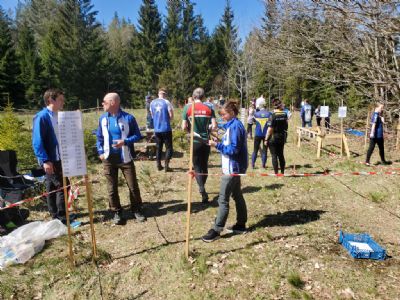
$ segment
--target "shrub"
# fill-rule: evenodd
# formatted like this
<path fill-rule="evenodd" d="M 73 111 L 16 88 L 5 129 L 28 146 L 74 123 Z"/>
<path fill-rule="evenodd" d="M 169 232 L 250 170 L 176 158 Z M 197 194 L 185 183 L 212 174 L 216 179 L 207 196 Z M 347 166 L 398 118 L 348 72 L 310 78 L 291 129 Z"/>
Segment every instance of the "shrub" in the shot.
<path fill-rule="evenodd" d="M 98 156 L 96 145 L 96 136 L 91 132 L 93 131 L 89 129 L 85 129 L 84 132 L 84 142 L 85 150 L 87 157 L 88 162 L 92 162 L 91 163 L 99 161 Z"/>
<path fill-rule="evenodd" d="M 35 158 L 31 144 L 31 132 L 24 128 L 24 122 L 18 119 L 16 115 L 13 110 L 12 104 L 10 102 L 6 107 L 3 113 L 0 118 L 0 150 L 14 150 L 17 152 L 18 164 L 19 169 L 32 167 L 36 162 L 36 158 Z"/>

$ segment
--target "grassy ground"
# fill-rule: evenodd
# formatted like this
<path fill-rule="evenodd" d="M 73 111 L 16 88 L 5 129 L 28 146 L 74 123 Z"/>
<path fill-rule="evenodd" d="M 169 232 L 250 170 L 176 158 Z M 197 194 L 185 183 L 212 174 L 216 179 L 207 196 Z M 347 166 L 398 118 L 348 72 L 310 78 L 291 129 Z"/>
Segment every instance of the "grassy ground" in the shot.
<path fill-rule="evenodd" d="M 204 243 L 199 239 L 211 226 L 217 211 L 216 201 L 219 190 L 219 176 L 209 176 L 207 188 L 213 202 L 210 206 L 203 206 L 194 183 L 191 222 L 191 259 L 187 261 L 183 258 L 185 238 L 188 155 L 178 148 L 181 157 L 172 161 L 173 173 L 156 172 L 155 161 L 139 161 L 135 163 L 148 220 L 144 223 L 136 223 L 127 212 L 128 222 L 125 226 L 112 226 L 107 211 L 105 181 L 101 174 L 101 164 L 91 164 L 90 169 L 93 185 L 96 221 L 95 226 L 100 255 L 97 265 L 91 263 L 90 234 L 84 194 L 79 199 L 81 220 L 87 224 L 74 231 L 73 238 L 77 267 L 70 268 L 67 257 L 67 238 L 63 237 L 46 243 L 45 249 L 24 265 L 12 266 L 0 273 L 0 299 L 400 299 L 399 236 L 400 216 L 398 176 L 362 176 L 283 178 L 254 176 L 242 177 L 242 187 L 248 207 L 250 233 L 238 236 L 223 234 L 221 239 L 212 243 Z M 307 142 L 299 149 L 293 144 L 293 132 L 285 149 L 288 172 L 313 172 L 325 170 L 337 171 L 372 170 L 358 163 L 364 159 L 363 140 L 350 137 L 350 148 L 354 152 L 350 161 L 339 157 L 336 146 L 327 146 L 322 158 L 317 161 L 315 147 Z M 346 232 L 367 232 L 386 249 L 390 256 L 386 261 L 353 260 L 337 241 L 337 231 L 341 228 Z M 30 207 L 33 220 L 48 219 L 45 206 L 39 203 Z M 210 161 L 210 173 L 220 173 L 220 155 L 213 151 Z M 86 128 L 95 128 L 97 115 L 93 113 L 84 116 Z M 128 207 L 129 200 L 126 186 L 121 179 L 120 192 L 122 203 Z M 140 125 L 144 126 L 144 111 L 135 111 Z M 235 223 L 235 210 L 232 204 L 228 225 Z M 271 172 L 271 165 L 269 157 L 267 171 L 257 168 L 248 172 Z M 390 152 L 390 159 L 398 161 L 398 154 Z M 378 160 L 376 149 L 372 161 Z M 252 152 L 252 140 L 248 150 Z"/>

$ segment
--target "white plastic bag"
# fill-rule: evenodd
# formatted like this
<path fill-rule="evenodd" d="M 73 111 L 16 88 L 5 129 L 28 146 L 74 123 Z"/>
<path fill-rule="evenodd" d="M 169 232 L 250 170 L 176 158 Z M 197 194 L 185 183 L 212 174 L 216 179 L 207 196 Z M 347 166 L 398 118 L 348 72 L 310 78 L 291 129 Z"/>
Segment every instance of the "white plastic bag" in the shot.
<path fill-rule="evenodd" d="M 52 239 L 67 234 L 67 228 L 60 220 L 51 220 L 53 221 L 43 222 L 37 221 L 21 226 L 6 236 L 0 238 L 0 269 L 1 269 L 10 264 L 17 263 L 23 264 L 36 254 L 42 250 L 46 240 Z"/>

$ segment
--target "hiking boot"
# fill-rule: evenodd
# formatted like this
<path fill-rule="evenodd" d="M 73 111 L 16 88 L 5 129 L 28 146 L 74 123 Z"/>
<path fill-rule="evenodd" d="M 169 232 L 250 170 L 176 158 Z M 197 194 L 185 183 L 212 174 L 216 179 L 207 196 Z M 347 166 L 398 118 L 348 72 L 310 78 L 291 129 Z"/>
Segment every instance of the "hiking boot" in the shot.
<path fill-rule="evenodd" d="M 367 166 L 371 166 L 370 162 L 365 162 L 366 167 Z"/>
<path fill-rule="evenodd" d="M 146 221 L 146 218 L 140 210 L 138 211 L 137 211 L 133 213 L 135 218 L 137 222 L 142 222 Z"/>
<path fill-rule="evenodd" d="M 220 233 L 214 230 L 215 229 L 210 229 L 207 234 L 202 237 L 202 240 L 205 242 L 214 242 L 212 241 L 216 240 L 220 238 Z"/>
<path fill-rule="evenodd" d="M 236 224 L 230 227 L 226 228 L 226 231 L 229 233 L 239 234 L 243 234 L 247 233 L 247 229 L 246 229 L 245 225 L 240 225 Z"/>
<path fill-rule="evenodd" d="M 204 193 L 201 193 L 202 198 L 202 202 L 203 204 L 207 204 L 209 203 L 209 199 L 208 194 L 207 192 L 202 192 Z"/>
<path fill-rule="evenodd" d="M 162 171 L 164 169 L 162 165 L 160 164 L 161 165 L 157 165 L 157 169 L 158 171 Z"/>
<path fill-rule="evenodd" d="M 382 161 L 381 164 L 386 165 L 390 165 L 393 163 L 390 161 Z"/>
<path fill-rule="evenodd" d="M 115 211 L 114 216 L 112 220 L 112 223 L 115 225 L 123 225 L 125 221 L 122 215 L 122 212 L 116 212 Z"/>

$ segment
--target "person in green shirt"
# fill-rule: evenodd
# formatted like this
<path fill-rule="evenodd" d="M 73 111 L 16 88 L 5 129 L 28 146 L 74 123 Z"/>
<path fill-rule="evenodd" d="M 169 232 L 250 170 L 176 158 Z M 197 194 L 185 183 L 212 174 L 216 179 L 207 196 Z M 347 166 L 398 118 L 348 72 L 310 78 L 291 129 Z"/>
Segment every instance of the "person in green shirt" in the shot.
<path fill-rule="evenodd" d="M 202 203 L 208 203 L 209 201 L 208 195 L 205 189 L 205 185 L 207 180 L 207 175 L 197 175 L 198 174 L 208 174 L 208 162 L 210 151 L 210 147 L 208 144 L 210 130 L 217 130 L 217 125 L 214 110 L 202 102 L 204 99 L 204 89 L 199 87 L 195 89 L 193 93 L 194 107 L 194 120 L 192 120 L 192 109 L 193 105 L 189 104 L 184 107 L 182 115 L 182 129 L 188 131 L 193 128 L 195 137 L 193 147 L 193 164 L 196 175 L 196 179 L 199 187 L 199 191 L 202 197 Z"/>

